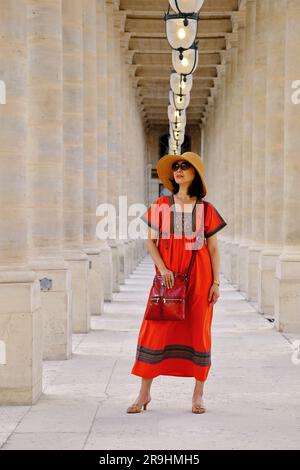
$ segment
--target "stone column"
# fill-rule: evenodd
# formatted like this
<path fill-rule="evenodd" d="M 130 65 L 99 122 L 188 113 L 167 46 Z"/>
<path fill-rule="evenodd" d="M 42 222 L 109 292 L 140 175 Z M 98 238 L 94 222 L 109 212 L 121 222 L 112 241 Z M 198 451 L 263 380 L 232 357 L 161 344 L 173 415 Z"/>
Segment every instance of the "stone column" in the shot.
<path fill-rule="evenodd" d="M 117 14 L 115 22 L 116 26 L 116 33 L 118 38 L 119 68 L 120 88 L 119 99 L 120 107 L 119 118 L 120 136 L 119 140 L 120 144 L 120 157 L 121 155 L 120 164 L 121 168 L 120 173 L 120 193 L 124 199 L 124 209 L 124 214 L 128 223 L 128 218 L 127 214 L 129 206 L 128 204 L 127 183 L 128 162 L 127 157 L 127 136 L 126 131 L 127 121 L 126 117 L 130 111 L 126 108 L 127 96 L 128 92 L 126 78 L 127 71 L 125 68 L 126 55 L 128 48 L 126 38 L 127 33 L 123 32 L 123 13 L 119 11 Z M 121 282 L 123 283 L 129 273 L 130 251 L 131 242 L 128 237 L 127 233 L 123 233 L 121 239 L 122 247 L 121 266 L 122 264 L 121 273 Z"/>
<path fill-rule="evenodd" d="M 228 194 L 228 146 L 229 142 L 228 135 L 228 128 L 227 123 L 229 112 L 229 107 L 227 106 L 228 86 L 228 68 L 222 71 L 220 77 L 220 90 L 219 94 L 220 104 L 220 111 L 218 112 L 216 107 L 214 110 L 214 119 L 218 124 L 218 130 L 215 135 L 219 136 L 213 149 L 211 156 L 214 160 L 214 168 L 213 177 L 214 181 L 213 190 L 210 191 L 211 195 L 207 200 L 216 205 L 221 214 L 224 214 L 224 219 L 227 219 L 225 212 L 227 208 Z M 225 268 L 225 264 L 227 261 L 226 244 L 222 239 L 219 240 L 220 252 L 220 271 L 224 272 Z M 228 63 L 225 67 L 229 67 Z"/>
<path fill-rule="evenodd" d="M 255 53 L 254 75 L 253 86 L 253 131 L 252 174 L 252 244 L 248 251 L 248 275 L 247 298 L 252 301 L 257 301 L 258 291 L 258 268 L 260 252 L 262 251 L 265 238 L 265 160 L 266 156 L 265 139 L 266 113 L 266 72 L 267 50 L 267 41 L 266 20 L 269 14 L 268 7 L 268 0 L 261 0 L 257 2 L 256 11 Z"/>
<path fill-rule="evenodd" d="M 132 154 L 134 157 L 133 164 L 137 171 L 136 179 L 138 183 L 137 188 L 137 201 L 139 202 L 145 200 L 145 174 L 147 157 L 146 138 L 144 125 L 143 118 L 141 113 L 140 106 L 135 99 L 136 126 L 137 132 L 137 142 L 133 141 L 133 149 L 130 155 L 130 161 L 132 158 Z M 138 261 L 139 257 L 142 252 L 140 249 L 142 247 L 138 240 L 135 243 L 135 253 L 134 260 L 135 266 Z M 156 141 L 157 149 L 158 147 L 158 141 Z"/>
<path fill-rule="evenodd" d="M 256 0 L 248 0 L 246 7 L 246 21 L 245 44 L 245 70 L 243 110 L 243 132 L 242 136 L 243 142 L 242 181 L 242 239 L 239 248 L 239 288 L 247 297 L 248 281 L 248 248 L 251 243 L 252 231 L 252 152 L 253 144 L 252 140 L 253 130 L 253 86 L 254 64 L 255 19 L 256 19 Z"/>
<path fill-rule="evenodd" d="M 71 333 L 70 329 L 71 313 L 70 305 L 71 287 L 71 277 L 63 258 L 62 246 L 63 232 L 63 133 L 62 120 L 63 116 L 62 37 L 62 0 L 28 0 L 27 5 L 28 31 L 28 131 L 29 135 L 28 146 L 28 211 L 29 227 L 30 264 L 37 272 L 39 279 L 43 279 L 42 304 L 44 331 L 44 359 L 67 359 L 71 353 Z"/>
<path fill-rule="evenodd" d="M 139 130 L 138 123 L 136 120 L 136 115 L 139 111 L 136 98 L 138 90 L 137 81 L 130 73 L 130 64 L 127 73 L 127 92 L 128 96 L 125 105 L 130 111 L 127 115 L 128 129 L 127 134 L 128 138 L 127 155 L 127 192 L 129 196 L 129 200 L 128 209 L 130 204 L 141 203 L 145 203 L 147 206 L 147 197 L 143 194 L 141 197 L 139 190 L 138 185 L 142 177 L 142 182 L 147 169 L 146 164 L 141 161 L 141 155 L 142 149 L 139 145 L 138 140 Z M 132 240 L 132 250 L 130 270 L 132 271 L 137 264 L 140 254 L 147 253 L 147 250 L 144 239 Z M 157 196 L 153 197 L 150 197 L 151 203 Z M 128 222 L 132 221 L 132 217 L 128 217 Z M 133 185 L 129 183 L 135 181 L 137 184 Z M 158 138 L 156 138 L 156 145 L 158 145 Z M 142 170 L 140 173 L 140 167 Z"/>
<path fill-rule="evenodd" d="M 267 19 L 264 26 L 267 34 L 266 109 L 265 139 L 266 143 L 265 159 L 265 179 L 264 183 L 265 189 L 264 195 L 265 201 L 265 244 L 259 260 L 258 301 L 258 310 L 262 313 L 269 314 L 274 313 L 274 301 L 276 290 L 275 273 L 277 260 L 282 250 L 283 242 L 283 184 L 284 166 L 283 162 L 284 146 L 284 87 L 285 65 L 285 40 L 286 6 L 283 0 L 269 0 L 269 9 Z"/>
<path fill-rule="evenodd" d="M 115 238 L 112 237 L 108 239 L 108 243 L 112 251 L 113 273 L 113 291 L 118 293 L 119 289 L 120 274 L 121 266 L 117 239 L 118 235 L 118 205 L 120 193 L 120 183 L 119 179 L 120 169 L 120 148 L 118 138 L 120 130 L 118 126 L 119 103 L 117 97 L 118 77 L 120 73 L 117 60 L 117 40 L 115 32 L 115 8 L 113 0 L 107 0 L 107 45 L 108 67 L 108 157 L 108 169 L 107 173 L 109 189 L 107 201 L 113 206 L 116 217 L 116 231 Z"/>
<path fill-rule="evenodd" d="M 0 205 L 1 209 L 0 232 L 0 405 L 30 405 L 36 402 L 42 391 L 42 337 L 43 333 L 40 294 L 40 285 L 35 273 L 28 268 L 27 247 L 28 227 L 26 213 L 26 182 L 27 132 L 27 79 L 26 66 L 28 58 L 27 53 L 26 20 L 26 2 L 19 0 L 3 0 L 1 4 L 0 27 L 0 46 L 1 79 L 5 84 L 7 96 L 4 104 L 0 104 Z"/>
<path fill-rule="evenodd" d="M 235 227 L 234 242 L 232 248 L 232 282 L 235 284 L 240 285 L 239 259 L 238 255 L 239 251 L 239 245 L 242 239 L 242 196 L 243 192 L 242 185 L 242 173 L 243 151 L 243 142 L 241 137 L 243 128 L 243 107 L 245 68 L 245 62 L 246 58 L 245 53 L 245 27 L 240 26 L 238 32 L 237 74 L 235 84 L 236 94 L 236 99 L 235 103 L 237 144 L 234 169 L 235 177 L 235 196 L 234 194 L 235 205 L 234 209 L 235 213 Z"/>
<path fill-rule="evenodd" d="M 121 58 L 123 58 L 122 63 L 122 113 L 123 117 L 122 122 L 122 184 L 122 195 L 126 196 L 127 214 L 127 227 L 128 227 L 131 219 L 128 215 L 128 211 L 132 202 L 130 191 L 130 187 L 132 186 L 133 176 L 133 172 L 135 168 L 134 155 L 130 154 L 129 147 L 129 128 L 128 115 L 130 112 L 130 106 L 129 95 L 130 89 L 129 76 L 128 59 L 127 52 L 128 54 L 129 33 L 122 32 L 121 35 Z M 129 239 L 127 232 L 127 238 L 123 240 L 125 245 L 124 270 L 124 276 L 127 278 L 135 266 L 137 257 L 136 255 L 138 240 Z"/>
<path fill-rule="evenodd" d="M 84 185 L 83 202 L 84 216 L 83 227 L 84 251 L 88 255 L 89 265 L 89 277 L 88 277 L 90 300 L 90 309 L 92 314 L 101 314 L 103 311 L 103 280 L 101 270 L 101 261 L 100 250 L 96 236 L 96 211 L 98 203 L 98 135 L 103 130 L 99 127 L 98 118 L 99 107 L 98 102 L 98 94 L 101 94 L 102 90 L 98 88 L 98 74 L 99 70 L 98 55 L 98 50 L 103 47 L 102 42 L 99 42 L 98 29 L 102 27 L 99 23 L 102 19 L 103 13 L 99 12 L 99 2 L 95 0 L 83 0 L 83 88 L 84 100 L 83 104 L 84 122 L 84 139 L 83 143 L 84 153 Z"/>
<path fill-rule="evenodd" d="M 222 93 L 224 92 L 223 87 L 223 81 L 224 75 L 222 74 L 219 79 L 218 89 L 218 93 L 215 103 L 211 104 L 210 117 L 210 135 L 209 139 L 210 143 L 209 147 L 210 159 L 212 163 L 211 168 L 211 174 L 210 185 L 207 191 L 207 199 L 212 202 L 214 202 L 213 197 L 216 197 L 219 185 L 219 181 L 221 177 L 220 173 L 218 170 L 219 163 L 222 155 L 222 143 L 223 133 L 222 129 L 223 119 L 223 100 Z M 211 137 L 215 134 L 218 138 L 214 139 Z M 218 155 L 218 159 L 214 156 Z M 215 202 L 217 205 L 217 200 Z"/>
<path fill-rule="evenodd" d="M 240 122 L 237 112 L 238 108 L 237 72 L 238 50 L 235 46 L 231 51 L 231 70 L 230 93 L 229 99 L 230 115 L 230 127 L 231 131 L 229 151 L 229 169 L 228 173 L 229 193 L 229 204 L 227 212 L 228 213 L 223 216 L 228 218 L 228 227 L 226 245 L 228 248 L 228 262 L 226 267 L 226 260 L 224 260 L 225 264 L 224 273 L 231 282 L 236 282 L 237 272 L 237 246 L 236 241 L 237 235 L 236 231 L 237 209 L 236 188 L 239 183 L 238 178 L 238 172 L 237 167 L 239 167 L 240 157 L 238 159 L 238 147 L 240 136 L 239 128 Z"/>
<path fill-rule="evenodd" d="M 82 87 L 83 77 L 83 18 L 85 19 L 82 0 L 67 0 L 62 2 L 63 20 L 63 104 L 64 159 L 64 181 L 63 204 L 64 226 L 64 256 L 72 275 L 72 328 L 74 333 L 84 333 L 89 331 L 90 325 L 90 314 L 88 284 L 88 257 L 83 251 L 83 124 L 83 91 Z"/>
<path fill-rule="evenodd" d="M 115 82 L 114 103 L 115 125 L 114 132 L 116 133 L 115 146 L 115 170 L 116 198 L 117 230 L 117 239 L 112 241 L 115 246 L 116 244 L 119 268 L 118 268 L 116 280 L 116 288 L 119 292 L 119 284 L 125 281 L 124 271 L 125 267 L 125 246 L 124 239 L 120 239 L 119 234 L 119 229 L 120 223 L 119 219 L 120 215 L 119 204 L 120 201 L 119 196 L 127 196 L 122 192 L 123 188 L 123 155 L 124 153 L 122 137 L 122 121 L 124 118 L 122 111 L 122 102 L 123 98 L 122 93 L 123 86 L 122 77 L 121 41 L 122 19 L 122 14 L 115 6 L 114 15 L 114 68 Z"/>
<path fill-rule="evenodd" d="M 222 249 L 222 263 L 221 261 L 222 271 L 228 280 L 230 277 L 231 255 L 231 242 L 234 231 L 234 221 L 233 216 L 234 212 L 233 208 L 234 204 L 233 192 L 234 186 L 234 175 L 232 163 L 232 155 L 234 150 L 233 145 L 234 144 L 232 119 L 233 115 L 232 87 L 233 65 L 233 50 L 227 60 L 224 81 L 225 92 L 224 101 L 225 112 L 223 125 L 224 131 L 223 171 L 220 175 L 223 181 L 224 190 L 224 194 L 221 199 L 222 205 L 219 210 L 223 215 L 228 225 L 224 230 L 220 240 Z"/>
<path fill-rule="evenodd" d="M 97 116 L 98 122 L 98 138 L 97 145 L 98 149 L 97 192 L 97 206 L 101 204 L 109 202 L 108 197 L 109 186 L 108 177 L 108 167 L 110 160 L 108 153 L 108 91 L 111 86 L 108 74 L 108 32 L 107 3 L 102 0 L 97 0 L 97 58 L 98 94 L 97 98 L 98 108 Z M 112 251 L 106 239 L 98 239 L 97 245 L 100 251 L 100 268 L 101 270 L 103 298 L 106 301 L 111 301 L 113 286 L 113 274 Z"/>
<path fill-rule="evenodd" d="M 284 133 L 284 206 L 283 225 L 284 249 L 277 262 L 276 271 L 275 308 L 275 316 L 276 326 L 280 331 L 300 332 L 300 183 L 300 162 L 299 158 L 300 136 L 299 130 L 300 116 L 300 104 L 295 99 L 293 85 L 294 81 L 299 79 L 300 61 L 300 46 L 299 35 L 300 13 L 300 2 L 293 0 L 286 0 L 286 29 L 285 52 L 285 64 Z"/>

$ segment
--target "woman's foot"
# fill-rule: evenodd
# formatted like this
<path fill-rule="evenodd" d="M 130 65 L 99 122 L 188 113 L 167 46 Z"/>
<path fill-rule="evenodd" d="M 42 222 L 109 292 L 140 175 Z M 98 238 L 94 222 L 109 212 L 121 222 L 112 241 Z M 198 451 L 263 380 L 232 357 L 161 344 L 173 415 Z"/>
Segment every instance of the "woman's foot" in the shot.
<path fill-rule="evenodd" d="M 127 413 L 140 413 L 143 407 L 145 411 L 146 409 L 148 404 L 151 400 L 151 398 L 150 394 L 144 395 L 146 394 L 139 394 L 139 395 L 135 402 L 127 409 Z"/>
<path fill-rule="evenodd" d="M 192 411 L 193 413 L 200 414 L 205 413 L 206 410 L 204 406 L 203 399 L 202 395 L 196 394 L 194 394 L 192 400 Z"/>

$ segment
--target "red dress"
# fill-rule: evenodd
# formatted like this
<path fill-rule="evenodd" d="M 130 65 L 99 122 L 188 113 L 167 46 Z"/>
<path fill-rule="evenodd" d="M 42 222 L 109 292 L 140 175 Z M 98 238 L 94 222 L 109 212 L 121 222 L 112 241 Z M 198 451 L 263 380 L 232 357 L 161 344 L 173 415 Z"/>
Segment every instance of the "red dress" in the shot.
<path fill-rule="evenodd" d="M 227 223 L 212 204 L 202 199 L 197 201 L 191 214 L 182 213 L 175 208 L 175 201 L 173 196 L 164 195 L 158 198 L 140 218 L 159 233 L 158 249 L 166 267 L 174 272 L 187 272 L 192 253 L 190 248 L 192 240 L 196 240 L 196 231 L 199 236 L 198 240 L 199 246 L 191 269 L 186 300 L 186 320 L 174 321 L 167 321 L 145 320 L 146 308 L 139 332 L 135 361 L 132 368 L 131 373 L 144 378 L 153 378 L 160 375 L 165 375 L 187 377 L 194 377 L 198 380 L 206 381 L 211 365 L 211 327 L 213 312 L 213 305 L 208 302 L 209 291 L 213 281 L 213 275 L 210 257 L 206 242 L 207 238 L 222 229 Z M 156 273 L 160 274 L 159 269 L 155 266 Z M 147 303 L 150 303 L 150 291 Z"/>

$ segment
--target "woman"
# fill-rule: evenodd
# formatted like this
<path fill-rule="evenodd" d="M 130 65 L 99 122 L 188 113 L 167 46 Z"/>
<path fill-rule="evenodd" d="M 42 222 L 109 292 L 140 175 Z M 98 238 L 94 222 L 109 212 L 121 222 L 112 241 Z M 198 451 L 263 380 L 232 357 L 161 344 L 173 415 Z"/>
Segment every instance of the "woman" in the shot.
<path fill-rule="evenodd" d="M 155 264 L 156 273 L 161 274 L 167 287 L 171 289 L 174 285 L 173 272 L 187 272 L 193 251 L 187 248 L 191 241 L 202 240 L 199 245 L 191 268 L 186 301 L 186 316 L 184 320 L 176 321 L 156 321 L 143 319 L 139 333 L 136 357 L 131 373 L 142 378 L 140 391 L 137 400 L 127 409 L 127 413 L 137 413 L 151 401 L 150 389 L 154 376 L 165 375 L 195 377 L 195 385 L 192 400 L 192 413 L 204 413 L 203 395 L 204 383 L 207 378 L 211 364 L 211 327 L 213 307 L 219 297 L 219 253 L 216 233 L 227 224 L 212 204 L 202 199 L 206 194 L 206 187 L 203 175 L 203 162 L 200 156 L 192 152 L 187 152 L 180 156 L 166 155 L 160 159 L 157 166 L 158 175 L 164 186 L 172 192 L 171 196 L 166 195 L 159 197 L 141 218 L 149 225 L 147 248 Z M 169 211 L 162 208 L 171 207 Z"/>

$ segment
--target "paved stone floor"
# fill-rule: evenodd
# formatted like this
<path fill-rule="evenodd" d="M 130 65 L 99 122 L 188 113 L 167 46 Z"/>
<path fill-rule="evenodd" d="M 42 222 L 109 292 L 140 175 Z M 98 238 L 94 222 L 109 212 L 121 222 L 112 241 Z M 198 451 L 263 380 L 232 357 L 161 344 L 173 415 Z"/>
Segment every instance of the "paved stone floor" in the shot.
<path fill-rule="evenodd" d="M 147 411 L 133 415 L 126 414 L 126 409 L 135 399 L 138 391 L 140 378 L 130 374 L 135 354 L 137 335 L 154 272 L 152 261 L 148 254 L 117 293 L 113 294 L 113 302 L 105 304 L 105 315 L 92 317 L 92 331 L 86 335 L 74 335 L 73 357 L 70 361 L 44 362 L 44 385 L 43 394 L 35 406 L 0 407 L 0 449 L 235 449 L 300 449 L 300 365 L 292 343 L 299 338 L 284 336 L 273 329 L 273 324 L 256 312 L 237 290 L 222 278 L 221 296 L 214 308 L 212 366 L 205 390 L 205 401 L 208 411 L 203 415 L 193 415 L 190 410 L 194 379 L 168 376 L 160 376 L 154 380 L 152 388 L 152 400 Z"/>

